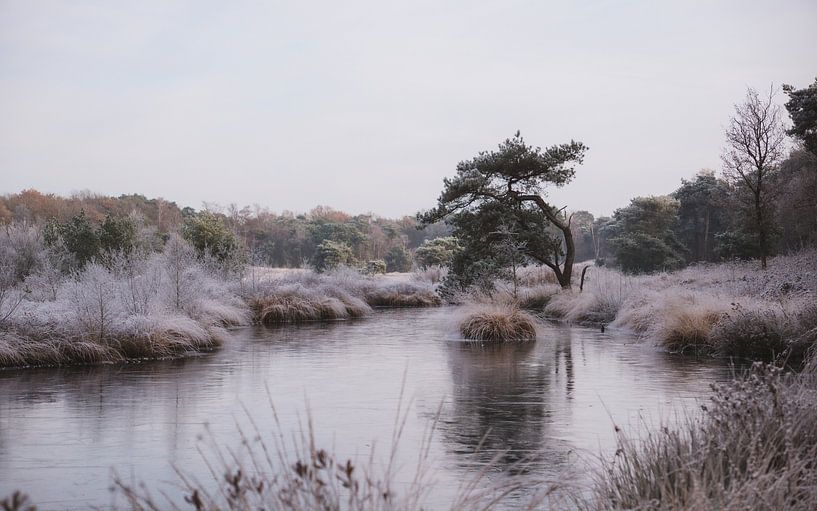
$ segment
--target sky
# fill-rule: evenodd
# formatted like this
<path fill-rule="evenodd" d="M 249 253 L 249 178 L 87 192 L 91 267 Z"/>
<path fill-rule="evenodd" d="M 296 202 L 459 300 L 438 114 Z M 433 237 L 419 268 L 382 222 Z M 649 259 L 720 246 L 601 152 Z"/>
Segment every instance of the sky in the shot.
<path fill-rule="evenodd" d="M 301 212 L 322 204 L 353 213 L 371 212 L 392 218 L 434 207 L 445 177 L 454 175 L 457 163 L 491 148 L 520 130 L 529 144 L 544 147 L 579 139 L 591 148 L 572 183 L 547 194 L 555 206 L 607 215 L 636 196 L 668 194 L 701 169 L 719 169 L 724 127 L 749 86 L 762 89 L 787 83 L 805 88 L 817 75 L 817 0 L 654 1 L 376 1 L 356 2 L 92 1 L 0 0 L 0 194 L 30 188 L 63 195 L 85 190 L 106 194 L 139 193 L 198 208 L 204 203 L 251 205 Z"/>

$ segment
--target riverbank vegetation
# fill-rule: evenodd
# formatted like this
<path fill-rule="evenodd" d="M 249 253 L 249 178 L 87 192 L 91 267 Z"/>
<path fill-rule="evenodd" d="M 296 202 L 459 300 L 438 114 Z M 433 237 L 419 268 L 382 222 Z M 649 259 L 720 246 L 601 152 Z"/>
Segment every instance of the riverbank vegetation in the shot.
<path fill-rule="evenodd" d="M 96 226 L 82 211 L 64 223 L 53 220 L 40 227 L 19 222 L 8 225 L 0 233 L 0 367 L 97 363 L 180 356 L 215 349 L 229 338 L 228 327 L 261 323 L 345 319 L 371 314 L 372 307 L 429 306 L 441 304 L 434 284 L 417 280 L 366 275 L 353 268 L 337 268 L 320 273 L 310 270 L 273 273 L 246 264 L 245 252 L 219 216 L 205 213 L 187 219 L 180 233 L 158 234 L 157 230 L 132 217 L 108 217 Z"/>
<path fill-rule="evenodd" d="M 780 357 L 802 360 L 817 340 L 817 251 L 809 249 L 792 255 L 770 258 L 768 271 L 758 272 L 755 262 L 737 262 L 695 265 L 675 272 L 646 275 L 627 275 L 617 270 L 600 267 L 590 267 L 583 291 L 556 292 L 542 310 L 546 316 L 582 324 L 609 325 L 630 330 L 644 340 L 653 342 L 673 351 L 711 353 L 766 360 Z"/>
<path fill-rule="evenodd" d="M 814 405 L 817 394 L 817 373 L 813 358 L 800 374 L 785 373 L 775 366 L 756 365 L 751 372 L 731 382 L 715 386 L 711 402 L 704 404 L 700 417 L 691 417 L 679 426 L 648 431 L 638 438 L 629 438 L 619 428 L 619 447 L 596 474 L 596 482 L 589 501 L 584 501 L 580 507 L 588 509 L 714 509 L 807 510 L 817 508 L 817 464 L 817 409 Z"/>

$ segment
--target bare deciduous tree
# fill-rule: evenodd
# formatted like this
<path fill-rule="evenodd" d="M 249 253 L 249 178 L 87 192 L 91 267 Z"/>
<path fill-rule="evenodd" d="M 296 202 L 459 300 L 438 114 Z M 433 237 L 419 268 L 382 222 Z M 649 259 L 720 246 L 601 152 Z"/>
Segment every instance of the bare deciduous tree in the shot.
<path fill-rule="evenodd" d="M 770 232 L 772 216 L 768 212 L 773 192 L 771 178 L 779 167 L 784 155 L 786 136 L 781 109 L 774 101 L 775 95 L 774 87 L 770 87 L 769 92 L 761 97 L 756 90 L 749 88 L 744 102 L 735 106 L 735 114 L 731 119 L 726 131 L 726 146 L 722 158 L 724 166 L 724 176 L 735 185 L 748 191 L 748 205 L 752 215 L 750 222 L 755 235 L 763 269 L 767 268 L 767 257 L 770 251 Z"/>

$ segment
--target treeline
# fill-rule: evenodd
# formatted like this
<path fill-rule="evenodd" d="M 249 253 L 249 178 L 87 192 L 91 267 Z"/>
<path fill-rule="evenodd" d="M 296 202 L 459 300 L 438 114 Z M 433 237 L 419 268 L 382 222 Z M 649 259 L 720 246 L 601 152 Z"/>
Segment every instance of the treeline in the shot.
<path fill-rule="evenodd" d="M 729 182 L 710 171 L 701 171 L 691 180 L 682 180 L 681 186 L 669 195 L 633 198 L 628 206 L 617 209 L 611 217 L 594 217 L 590 212 L 580 211 L 572 215 L 577 261 L 594 260 L 601 264 L 616 264 L 626 271 L 639 273 L 675 269 L 696 262 L 715 262 L 733 259 L 751 259 L 759 257 L 755 231 L 748 205 L 750 201 L 745 188 Z M 767 213 L 772 254 L 793 252 L 817 243 L 817 157 L 804 149 L 795 149 L 769 178 L 769 199 L 764 206 Z"/>
<path fill-rule="evenodd" d="M 722 155 L 723 167 L 720 176 L 705 170 L 667 196 L 634 198 L 628 206 L 616 210 L 611 218 L 594 218 L 585 211 L 575 215 L 578 227 L 573 236 L 578 247 L 577 260 L 594 259 L 599 262 L 612 258 L 624 271 L 643 272 L 677 268 L 685 264 L 702 261 L 711 262 L 732 259 L 760 259 L 762 268 L 766 269 L 766 258 L 776 253 L 800 250 L 817 242 L 817 81 L 801 90 L 787 84 L 783 88 L 789 99 L 785 105 L 790 122 L 787 130 L 784 111 L 776 104 L 774 87 L 764 96 L 749 87 L 744 103 L 738 104 L 725 132 L 725 145 Z"/>
<path fill-rule="evenodd" d="M 388 219 L 372 215 L 352 215 L 323 206 L 317 207 L 305 214 L 286 212 L 278 214 L 262 208 L 207 205 L 201 212 L 160 198 L 149 199 L 141 195 L 102 196 L 85 192 L 66 197 L 26 190 L 0 197 L 0 221 L 4 224 L 19 223 L 41 226 L 46 243 L 52 246 L 57 245 L 72 257 L 77 266 L 117 251 L 127 252 L 133 249 L 160 250 L 170 233 L 179 232 L 202 253 L 206 252 L 222 261 L 230 259 L 278 267 L 301 267 L 309 265 L 322 269 L 344 264 L 381 271 L 409 271 L 414 263 L 413 252 L 427 241 L 451 233 L 443 223 L 419 229 L 415 218 Z"/>

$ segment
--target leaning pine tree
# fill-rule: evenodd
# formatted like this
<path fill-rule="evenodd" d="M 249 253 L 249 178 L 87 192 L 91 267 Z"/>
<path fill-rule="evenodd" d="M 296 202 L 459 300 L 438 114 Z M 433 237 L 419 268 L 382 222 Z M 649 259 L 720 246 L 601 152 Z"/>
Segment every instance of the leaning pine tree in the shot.
<path fill-rule="evenodd" d="M 497 225 L 512 225 L 526 256 L 552 269 L 562 288 L 570 288 L 575 251 L 570 218 L 545 200 L 545 189 L 549 184 L 559 187 L 569 182 L 575 175 L 574 166 L 582 162 L 587 146 L 574 141 L 544 149 L 528 146 L 518 132 L 499 146 L 497 151 L 482 152 L 472 159 L 458 163 L 456 177 L 444 179 L 444 188 L 439 198 L 437 207 L 418 216 L 421 222 L 427 225 L 443 219 L 454 226 L 455 234 L 463 245 L 462 253 L 479 252 L 484 259 L 496 258 L 496 254 L 487 253 L 496 243 L 495 237 L 502 234 Z"/>

